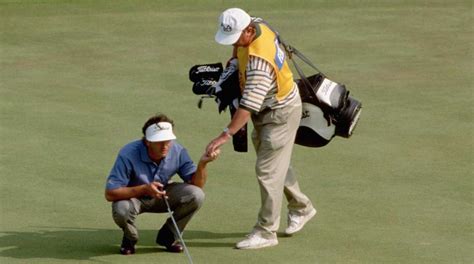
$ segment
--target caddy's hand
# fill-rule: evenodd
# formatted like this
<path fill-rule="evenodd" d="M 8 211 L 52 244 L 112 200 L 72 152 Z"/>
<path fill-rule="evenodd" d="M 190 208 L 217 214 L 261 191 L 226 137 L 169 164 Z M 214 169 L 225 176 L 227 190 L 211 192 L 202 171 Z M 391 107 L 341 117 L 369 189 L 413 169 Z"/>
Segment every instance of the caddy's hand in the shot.
<path fill-rule="evenodd" d="M 220 149 L 218 149 L 216 150 L 209 155 L 208 155 L 206 151 L 201 157 L 201 161 L 205 163 L 207 163 L 213 161 L 218 158 L 218 157 L 220 153 Z"/>
<path fill-rule="evenodd" d="M 221 133 L 220 135 L 209 143 L 206 148 L 206 152 L 207 156 L 212 157 L 216 152 L 219 148 L 221 146 L 227 142 L 231 137 L 229 134 L 225 133 Z"/>

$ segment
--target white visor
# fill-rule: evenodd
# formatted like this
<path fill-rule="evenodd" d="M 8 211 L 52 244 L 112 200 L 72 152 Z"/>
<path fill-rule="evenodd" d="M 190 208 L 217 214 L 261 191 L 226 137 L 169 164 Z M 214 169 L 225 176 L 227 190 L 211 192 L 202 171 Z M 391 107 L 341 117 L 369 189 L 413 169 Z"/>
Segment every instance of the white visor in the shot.
<path fill-rule="evenodd" d="M 158 122 L 160 123 L 150 125 L 146 130 L 145 137 L 147 141 L 152 142 L 156 142 L 167 141 L 176 139 L 176 137 L 173 132 L 171 123 L 167 122 Z"/>

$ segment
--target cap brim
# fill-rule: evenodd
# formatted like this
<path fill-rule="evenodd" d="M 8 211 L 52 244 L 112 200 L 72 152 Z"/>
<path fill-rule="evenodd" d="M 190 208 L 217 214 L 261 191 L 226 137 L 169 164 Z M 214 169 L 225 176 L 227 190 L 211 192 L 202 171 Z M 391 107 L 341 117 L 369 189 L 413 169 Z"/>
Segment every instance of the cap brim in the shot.
<path fill-rule="evenodd" d="M 176 136 L 172 133 L 160 133 L 162 134 L 157 134 L 150 137 L 146 137 L 147 141 L 152 142 L 159 142 L 172 140 L 176 139 Z"/>
<path fill-rule="evenodd" d="M 220 44 L 225 45 L 231 45 L 237 42 L 242 32 L 237 32 L 233 34 L 229 34 L 223 33 L 224 32 L 220 30 L 216 33 L 215 37 L 215 41 Z"/>

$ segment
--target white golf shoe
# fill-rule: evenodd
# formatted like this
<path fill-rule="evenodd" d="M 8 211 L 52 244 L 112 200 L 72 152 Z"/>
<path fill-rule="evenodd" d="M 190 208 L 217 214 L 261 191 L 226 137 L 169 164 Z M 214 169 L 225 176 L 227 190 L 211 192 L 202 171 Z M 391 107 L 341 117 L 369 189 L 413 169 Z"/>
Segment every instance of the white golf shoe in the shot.
<path fill-rule="evenodd" d="M 278 244 L 278 240 L 276 234 L 274 233 L 268 235 L 268 236 L 264 237 L 258 232 L 253 232 L 248 235 L 247 234 L 247 238 L 237 243 L 236 246 L 237 249 L 257 249 L 267 247 L 274 246 Z"/>
<path fill-rule="evenodd" d="M 313 208 L 308 214 L 304 215 L 288 214 L 288 226 L 285 230 L 285 234 L 287 235 L 291 235 L 301 230 L 307 222 L 315 216 L 317 211 Z"/>

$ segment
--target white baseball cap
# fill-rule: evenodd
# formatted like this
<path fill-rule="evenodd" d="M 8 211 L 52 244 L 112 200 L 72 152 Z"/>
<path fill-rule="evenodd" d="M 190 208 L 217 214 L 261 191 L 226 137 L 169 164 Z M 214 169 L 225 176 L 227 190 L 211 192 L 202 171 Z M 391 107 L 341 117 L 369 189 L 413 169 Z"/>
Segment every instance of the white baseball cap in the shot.
<path fill-rule="evenodd" d="M 145 135 L 146 140 L 150 142 L 154 142 L 167 141 L 171 140 L 176 139 L 176 136 L 173 134 L 172 127 L 171 123 L 167 122 L 158 122 L 160 123 L 153 124 L 149 126 L 146 130 Z"/>
<path fill-rule="evenodd" d="M 220 15 L 219 20 L 219 27 L 215 37 L 216 42 L 223 45 L 231 45 L 237 42 L 243 30 L 249 25 L 251 21 L 251 17 L 243 10 L 239 8 L 231 8 L 226 10 Z"/>

